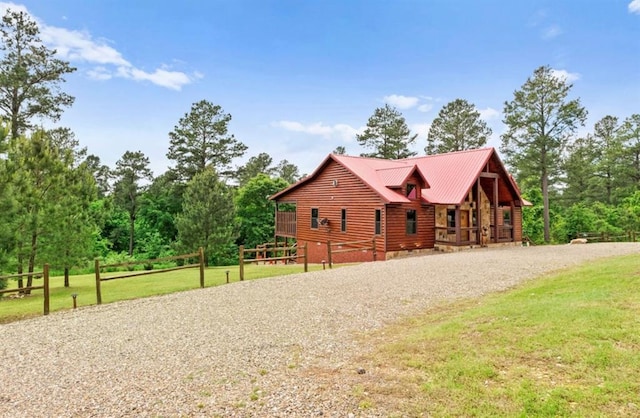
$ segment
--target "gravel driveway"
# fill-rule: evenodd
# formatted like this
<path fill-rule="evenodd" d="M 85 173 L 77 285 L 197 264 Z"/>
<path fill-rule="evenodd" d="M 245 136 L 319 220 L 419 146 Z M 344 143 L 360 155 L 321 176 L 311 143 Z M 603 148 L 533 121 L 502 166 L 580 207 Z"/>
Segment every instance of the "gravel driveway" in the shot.
<path fill-rule="evenodd" d="M 253 281 L 68 311 L 0 326 L 0 416 L 5 417 L 237 416 L 298 417 L 317 416 L 344 417 L 359 415 L 351 384 L 338 377 L 344 373 L 357 375 L 354 358 L 368 349 L 358 345 L 356 336 L 441 301 L 474 296 L 505 289 L 544 273 L 597 258 L 630 253 L 640 254 L 640 243 L 599 244 L 481 249 L 464 252 L 419 256 L 316 272 Z"/>

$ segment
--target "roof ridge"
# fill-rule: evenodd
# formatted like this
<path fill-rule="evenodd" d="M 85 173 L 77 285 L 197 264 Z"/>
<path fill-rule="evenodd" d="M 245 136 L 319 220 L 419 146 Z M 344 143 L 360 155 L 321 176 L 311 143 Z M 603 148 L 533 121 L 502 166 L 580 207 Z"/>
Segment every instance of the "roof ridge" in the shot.
<path fill-rule="evenodd" d="M 495 147 L 489 147 L 476 148 L 450 152 L 437 154 L 433 154 L 421 156 L 409 157 L 397 161 L 402 161 L 417 160 L 431 158 L 439 157 L 456 154 L 460 154 L 485 151 L 495 150 Z"/>

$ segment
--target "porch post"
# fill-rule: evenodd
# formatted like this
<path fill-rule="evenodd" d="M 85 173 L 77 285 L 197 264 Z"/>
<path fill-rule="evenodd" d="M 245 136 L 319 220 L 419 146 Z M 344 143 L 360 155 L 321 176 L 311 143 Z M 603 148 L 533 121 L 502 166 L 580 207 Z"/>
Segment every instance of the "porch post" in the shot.
<path fill-rule="evenodd" d="M 498 189 L 498 178 L 495 178 L 494 181 L 493 189 L 494 197 L 494 215 L 493 213 L 494 219 L 494 242 L 497 243 L 499 242 L 499 237 L 498 230 L 499 232 L 498 211 L 499 202 Z"/>
<path fill-rule="evenodd" d="M 515 212 L 515 203 L 512 199 L 511 204 L 511 211 L 510 215 L 511 229 L 511 242 L 515 242 L 515 224 L 514 220 Z"/>
<path fill-rule="evenodd" d="M 481 244 L 481 227 L 482 223 L 481 208 L 481 190 L 480 177 L 478 177 L 476 183 L 476 222 L 476 244 Z"/>
<path fill-rule="evenodd" d="M 461 240 L 461 228 L 460 224 L 461 220 L 460 211 L 460 206 L 456 204 L 455 214 L 455 218 L 456 238 L 456 245 L 460 246 Z"/>
<path fill-rule="evenodd" d="M 276 200 L 275 204 L 274 223 L 274 241 L 277 245 L 278 227 L 278 203 Z"/>

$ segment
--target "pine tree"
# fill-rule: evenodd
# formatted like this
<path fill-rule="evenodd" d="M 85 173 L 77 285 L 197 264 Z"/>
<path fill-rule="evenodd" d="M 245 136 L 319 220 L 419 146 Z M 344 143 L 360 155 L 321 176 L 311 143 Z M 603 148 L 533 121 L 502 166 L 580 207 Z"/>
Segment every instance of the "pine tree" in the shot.
<path fill-rule="evenodd" d="M 363 153 L 361 156 L 388 159 L 400 159 L 415 156 L 417 153 L 409 149 L 409 146 L 414 144 L 418 134 L 412 134 L 404 118 L 398 110 L 386 104 L 383 108 L 377 108 L 369 119 L 365 131 L 361 134 L 356 135 L 357 142 L 363 147 L 375 150 L 370 153 Z"/>
<path fill-rule="evenodd" d="M 580 103 L 580 99 L 566 100 L 572 85 L 560 78 L 547 65 L 538 68 L 519 90 L 515 91 L 513 100 L 504 104 L 504 122 L 509 129 L 502 136 L 501 151 L 505 157 L 505 161 L 517 175 L 519 182 L 527 178 L 533 178 L 538 182 L 543 198 L 544 241 L 550 242 L 550 222 L 549 189 L 559 177 L 562 167 L 562 156 L 571 137 L 576 131 L 578 127 L 584 125 L 588 113 Z"/>
<path fill-rule="evenodd" d="M 427 146 L 425 150 L 427 154 L 436 154 L 480 148 L 484 146 L 487 142 L 492 133 L 492 131 L 480 117 L 480 113 L 476 110 L 475 106 L 463 99 L 456 99 L 443 107 L 433 121 L 429 130 L 427 141 Z"/>
<path fill-rule="evenodd" d="M 16 138 L 27 129 L 32 127 L 31 121 L 34 117 L 47 118 L 55 121 L 59 119 L 65 107 L 72 106 L 74 97 L 60 91 L 60 84 L 65 81 L 64 76 L 77 70 L 64 61 L 54 57 L 57 51 L 48 49 L 43 45 L 39 35 L 40 31 L 36 23 L 25 12 L 8 9 L 0 24 L 0 50 L 4 53 L 0 62 L 0 109 L 11 121 L 11 137 Z"/>

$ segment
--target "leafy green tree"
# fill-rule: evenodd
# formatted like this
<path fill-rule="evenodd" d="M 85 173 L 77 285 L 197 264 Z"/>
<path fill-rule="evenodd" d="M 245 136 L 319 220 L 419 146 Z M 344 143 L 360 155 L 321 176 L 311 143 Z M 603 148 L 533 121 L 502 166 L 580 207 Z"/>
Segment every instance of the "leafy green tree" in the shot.
<path fill-rule="evenodd" d="M 190 112 L 180 119 L 173 131 L 169 133 L 170 145 L 167 158 L 175 163 L 173 169 L 180 180 L 188 181 L 209 166 L 221 174 L 228 175 L 228 170 L 233 159 L 244 155 L 247 146 L 228 133 L 228 126 L 231 120 L 231 115 L 225 113 L 219 105 L 215 105 L 205 100 L 192 104 Z"/>
<path fill-rule="evenodd" d="M 427 154 L 436 154 L 480 148 L 486 145 L 488 139 L 491 135 L 492 131 L 480 117 L 480 113 L 476 109 L 474 105 L 463 99 L 457 99 L 448 103 L 439 111 L 438 116 L 434 119 L 428 132 L 427 145 L 425 149 Z"/>
<path fill-rule="evenodd" d="M 92 206 L 92 213 L 96 221 L 99 222 L 100 230 L 100 236 L 95 245 L 99 247 L 102 256 L 106 257 L 109 252 L 120 253 L 126 253 L 128 256 L 130 241 L 130 221 L 128 212 L 116 203 L 114 196 L 110 196 L 97 200 Z"/>
<path fill-rule="evenodd" d="M 530 202 L 532 206 L 523 207 L 523 237 L 527 238 L 534 243 L 538 244 L 544 242 L 544 226 L 542 218 L 543 207 L 543 203 L 542 195 L 539 189 L 535 187 L 530 187 L 528 188 L 523 188 L 522 194 L 523 198 Z"/>
<path fill-rule="evenodd" d="M 640 190 L 637 190 L 632 194 L 623 199 L 621 203 L 621 209 L 623 221 L 620 226 L 628 231 L 635 231 L 636 233 L 640 232 Z"/>
<path fill-rule="evenodd" d="M 176 216 L 176 225 L 178 232 L 178 238 L 179 246 L 182 250 L 190 252 L 195 251 L 202 246 L 207 260 L 224 257 L 237 237 L 237 229 L 235 223 L 235 211 L 233 200 L 232 190 L 219 179 L 217 174 L 212 168 L 208 168 L 194 176 L 188 184 L 183 197 L 183 208 L 181 213 Z"/>
<path fill-rule="evenodd" d="M 269 199 L 270 196 L 290 185 L 283 178 L 273 179 L 265 174 L 260 174 L 247 182 L 247 184 L 240 188 L 235 199 L 240 234 L 239 242 L 249 248 L 254 248 L 258 245 L 266 242 L 270 242 L 274 237 L 275 203 Z"/>
<path fill-rule="evenodd" d="M 140 225 L 145 228 L 144 235 L 147 241 L 152 240 L 154 248 L 160 247 L 164 248 L 177 240 L 177 230 L 175 224 L 175 216 L 182 211 L 182 196 L 186 187 L 184 184 L 176 181 L 171 172 L 167 172 L 155 178 L 151 184 L 144 193 L 142 197 L 143 200 L 138 217 L 140 221 Z M 152 237 L 152 231 L 156 231 L 159 237 Z M 156 243 L 159 240 L 161 244 Z"/>
<path fill-rule="evenodd" d="M 580 233 L 592 232 L 597 230 L 596 227 L 597 216 L 589 206 L 583 203 L 577 203 L 568 208 L 565 214 L 565 220 L 566 224 L 565 228 L 566 240 L 569 241 L 574 238 L 578 238 Z"/>
<path fill-rule="evenodd" d="M 278 165 L 275 169 L 275 173 L 278 178 L 282 179 L 288 183 L 288 184 L 292 184 L 300 180 L 301 176 L 298 167 L 294 164 L 287 161 L 289 160 L 283 159 Z"/>
<path fill-rule="evenodd" d="M 60 84 L 65 81 L 64 76 L 77 70 L 66 62 L 55 58 L 56 51 L 48 49 L 43 45 L 39 35 L 40 31 L 37 25 L 25 12 L 8 9 L 0 23 L 0 50 L 4 53 L 0 62 L 0 109 L 11 121 L 11 137 L 16 138 L 27 129 L 32 127 L 31 120 L 35 118 L 47 118 L 55 121 L 59 119 L 65 107 L 72 106 L 74 97 L 60 91 Z"/>
<path fill-rule="evenodd" d="M 415 156 L 416 152 L 410 151 L 409 146 L 416 142 L 417 134 L 412 135 L 404 117 L 397 109 L 387 104 L 382 108 L 377 108 L 369 119 L 365 131 L 361 134 L 356 135 L 357 143 L 363 147 L 373 149 L 372 153 L 363 153 L 361 156 L 388 159 L 400 159 Z"/>
<path fill-rule="evenodd" d="M 544 242 L 550 242 L 550 219 L 549 190 L 555 183 L 561 173 L 562 165 L 562 156 L 571 137 L 586 120 L 587 112 L 578 99 L 566 100 L 572 85 L 555 75 L 549 66 L 544 66 L 535 70 L 533 76 L 527 80 L 520 90 L 515 91 L 513 100 L 504 104 L 504 122 L 509 129 L 502 136 L 501 150 L 507 163 L 517 175 L 518 179 L 522 177 L 534 177 L 538 179 L 543 199 Z"/>
<path fill-rule="evenodd" d="M 260 174 L 264 174 L 271 176 L 276 170 L 272 165 L 273 159 L 268 153 L 261 153 L 257 156 L 251 157 L 244 166 L 238 169 L 237 174 L 238 185 L 241 187 L 247 183 L 250 180 Z"/>
<path fill-rule="evenodd" d="M 114 174 L 116 180 L 114 190 L 115 201 L 120 207 L 126 211 L 129 217 L 129 245 L 128 254 L 132 257 L 134 250 L 135 223 L 138 212 L 140 208 L 141 196 L 145 188 L 143 181 L 152 181 L 152 173 L 149 167 L 149 159 L 140 151 L 132 152 L 127 150 L 123 155 L 116 163 L 116 167 Z"/>

